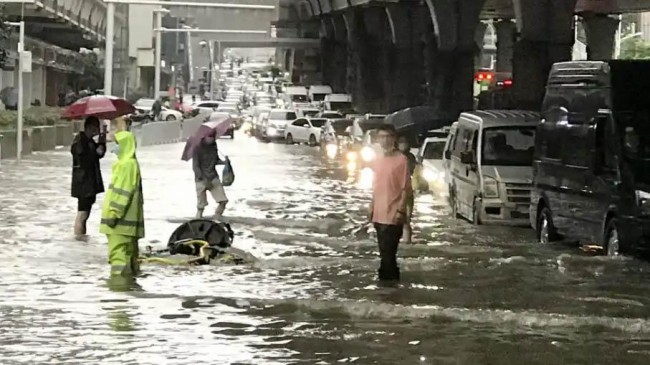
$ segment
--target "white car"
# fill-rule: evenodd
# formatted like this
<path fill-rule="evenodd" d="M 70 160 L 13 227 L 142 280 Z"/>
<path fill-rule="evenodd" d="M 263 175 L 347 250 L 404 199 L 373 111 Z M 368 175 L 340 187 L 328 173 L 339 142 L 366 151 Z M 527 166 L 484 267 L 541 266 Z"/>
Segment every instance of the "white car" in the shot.
<path fill-rule="evenodd" d="M 434 190 L 444 192 L 445 188 L 447 188 L 446 177 L 444 162 L 444 152 L 447 141 L 447 136 L 436 136 L 434 137 L 429 137 L 425 139 L 416 156 L 422 167 L 422 179 L 427 182 L 429 190 Z"/>
<path fill-rule="evenodd" d="M 320 111 L 319 109 L 314 107 L 303 107 L 301 108 L 297 108 L 296 110 L 299 117 L 303 118 L 310 117 L 314 117 L 321 112 Z"/>
<path fill-rule="evenodd" d="M 200 114 L 206 113 L 210 113 L 214 112 L 218 108 L 221 103 L 220 101 L 199 101 L 194 104 L 193 107 L 198 109 Z"/>
<path fill-rule="evenodd" d="M 322 127 L 326 124 L 327 120 L 319 118 L 299 118 L 288 125 L 285 132 L 285 139 L 287 144 L 302 143 L 307 143 L 311 146 L 315 146 L 320 143 L 321 131 Z"/>
<path fill-rule="evenodd" d="M 182 120 L 183 116 L 181 112 L 168 108 L 162 105 L 159 120 L 169 121 Z M 151 112 L 155 99 L 147 99 L 144 98 L 137 100 L 134 106 L 139 114 L 147 114 Z"/>
<path fill-rule="evenodd" d="M 288 124 L 297 119 L 296 113 L 292 110 L 278 109 L 274 109 L 269 114 L 267 122 L 263 131 L 263 135 L 264 139 L 268 140 L 275 139 L 285 139 L 285 131 Z"/>
<path fill-rule="evenodd" d="M 160 120 L 171 121 L 182 120 L 183 118 L 183 114 L 179 111 L 171 109 L 169 109 L 164 106 L 161 108 L 160 119 Z"/>

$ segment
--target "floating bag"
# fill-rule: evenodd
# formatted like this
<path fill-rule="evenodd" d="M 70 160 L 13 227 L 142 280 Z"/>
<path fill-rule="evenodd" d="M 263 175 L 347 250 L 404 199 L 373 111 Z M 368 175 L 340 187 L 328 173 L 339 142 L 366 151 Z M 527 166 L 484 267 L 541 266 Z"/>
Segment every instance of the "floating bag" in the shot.
<path fill-rule="evenodd" d="M 231 163 L 228 157 L 226 155 L 221 181 L 223 186 L 230 186 L 234 183 L 235 177 L 234 171 Z"/>

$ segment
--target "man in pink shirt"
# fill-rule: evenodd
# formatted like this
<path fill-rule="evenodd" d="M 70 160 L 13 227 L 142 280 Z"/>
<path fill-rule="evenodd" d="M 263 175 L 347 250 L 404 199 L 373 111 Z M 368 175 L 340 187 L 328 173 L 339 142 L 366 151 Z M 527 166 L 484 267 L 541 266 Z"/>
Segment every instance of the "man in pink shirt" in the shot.
<path fill-rule="evenodd" d="M 383 151 L 383 156 L 378 157 L 374 166 L 374 176 L 372 200 L 369 210 L 370 218 L 376 229 L 381 261 L 378 273 L 379 279 L 388 281 L 399 280 L 400 274 L 396 258 L 398 245 L 403 233 L 403 226 L 407 222 L 406 205 L 409 197 L 412 192 L 411 181 L 407 158 L 396 147 L 397 134 L 394 126 L 386 124 L 379 127 L 377 133 L 379 143 Z"/>

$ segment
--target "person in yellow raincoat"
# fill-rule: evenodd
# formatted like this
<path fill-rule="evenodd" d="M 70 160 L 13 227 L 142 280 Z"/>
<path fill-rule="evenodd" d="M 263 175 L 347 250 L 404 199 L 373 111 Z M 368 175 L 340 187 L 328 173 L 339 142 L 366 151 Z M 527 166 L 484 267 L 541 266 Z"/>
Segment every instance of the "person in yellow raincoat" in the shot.
<path fill-rule="evenodd" d="M 128 276 L 137 275 L 139 271 L 138 257 L 139 259 L 138 240 L 145 237 L 142 186 L 139 164 L 136 158 L 136 140 L 134 135 L 126 130 L 115 133 L 115 140 L 117 144 L 113 151 L 118 157 L 112 168 L 111 182 L 104 200 L 101 221 L 100 232 L 106 234 L 108 239 L 109 260 L 112 275 Z"/>

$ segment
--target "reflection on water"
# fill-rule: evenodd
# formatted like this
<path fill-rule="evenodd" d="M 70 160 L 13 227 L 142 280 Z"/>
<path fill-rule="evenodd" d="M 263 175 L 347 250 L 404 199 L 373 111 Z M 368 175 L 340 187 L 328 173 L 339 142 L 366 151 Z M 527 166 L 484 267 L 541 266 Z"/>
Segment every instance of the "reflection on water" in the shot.
<path fill-rule="evenodd" d="M 400 246 L 399 259 L 404 281 L 395 287 L 379 286 L 376 280 L 377 252 L 374 231 L 364 222 L 373 172 L 361 169 L 348 184 L 346 166 L 319 158 L 322 152 L 310 147 L 255 143 L 247 139 L 218 142 L 237 167 L 237 183 L 227 191 L 231 202 L 226 214 L 236 233 L 235 248 L 255 257 L 251 265 L 194 267 L 151 265 L 143 266 L 144 276 L 133 282 L 108 281 L 105 238 L 97 232 L 99 213 L 92 212 L 88 243 L 74 242 L 70 231 L 76 205 L 68 196 L 70 156 L 65 151 L 31 156 L 19 167 L 5 162 L 0 169 L 0 241 L 5 262 L 0 267 L 1 364 L 97 363 L 108 364 L 295 364 L 545 364 L 647 364 L 650 353 L 649 288 L 650 264 L 633 259 L 614 260 L 583 252 L 567 244 L 537 246 L 530 229 L 478 226 L 451 218 L 444 197 L 417 195 L 414 222 L 414 245 Z M 147 235 L 140 246 L 162 247 L 178 224 L 193 216 L 194 189 L 190 165 L 179 160 L 182 144 L 143 148 L 139 153 L 143 173 Z M 107 178 L 113 157 L 105 158 L 103 167 Z"/>

